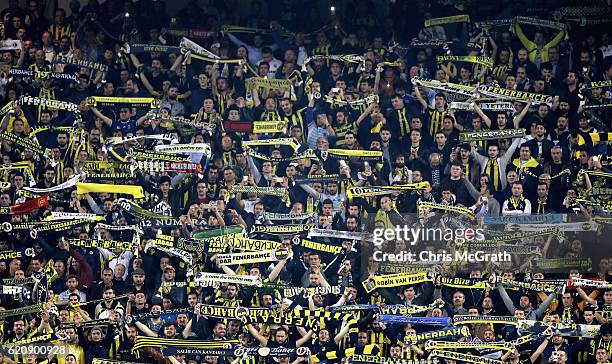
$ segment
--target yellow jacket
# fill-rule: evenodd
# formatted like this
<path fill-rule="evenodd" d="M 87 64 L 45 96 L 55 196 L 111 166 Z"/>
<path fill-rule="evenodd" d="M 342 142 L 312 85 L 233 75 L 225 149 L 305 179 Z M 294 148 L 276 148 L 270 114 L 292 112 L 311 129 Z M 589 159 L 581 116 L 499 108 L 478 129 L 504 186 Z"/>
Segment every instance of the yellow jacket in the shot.
<path fill-rule="evenodd" d="M 522 30 L 519 24 L 515 24 L 514 27 L 515 34 L 516 34 L 524 47 L 528 50 L 529 54 L 529 59 L 533 62 L 535 61 L 538 50 L 541 52 L 541 62 L 549 62 L 548 49 L 557 45 L 565 36 L 565 31 L 560 31 L 550 42 L 546 44 L 540 49 L 538 47 L 535 43 L 528 39 Z"/>

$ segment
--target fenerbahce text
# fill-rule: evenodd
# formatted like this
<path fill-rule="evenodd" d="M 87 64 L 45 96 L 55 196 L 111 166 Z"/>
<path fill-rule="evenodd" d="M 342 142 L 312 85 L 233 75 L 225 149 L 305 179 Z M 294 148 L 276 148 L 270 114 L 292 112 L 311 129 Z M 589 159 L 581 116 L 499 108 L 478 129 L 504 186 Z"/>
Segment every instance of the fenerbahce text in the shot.
<path fill-rule="evenodd" d="M 474 251 L 470 252 L 466 251 L 457 251 L 453 254 L 445 251 L 435 252 L 425 250 L 418 253 L 409 251 L 392 254 L 375 251 L 373 257 L 376 262 L 453 262 L 466 262 L 470 263 L 479 262 L 498 262 L 511 261 L 512 259 L 511 255 L 507 252 L 499 252 L 493 253 L 481 251 Z"/>

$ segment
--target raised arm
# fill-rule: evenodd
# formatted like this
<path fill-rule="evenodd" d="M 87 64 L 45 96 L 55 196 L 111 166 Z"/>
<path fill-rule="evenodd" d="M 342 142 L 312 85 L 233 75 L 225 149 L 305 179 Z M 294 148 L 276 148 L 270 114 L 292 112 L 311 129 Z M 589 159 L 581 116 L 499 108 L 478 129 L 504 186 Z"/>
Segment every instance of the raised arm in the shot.
<path fill-rule="evenodd" d="M 343 321 L 341 329 L 338 334 L 334 337 L 334 342 L 338 345 L 348 333 L 351 327 L 350 320 L 349 322 Z M 353 320 L 355 319 L 351 319 L 351 321 Z"/>
<path fill-rule="evenodd" d="M 482 110 L 475 102 L 474 107 L 474 111 L 481 117 L 483 121 L 487 126 L 487 128 L 491 128 L 491 120 Z"/>
<path fill-rule="evenodd" d="M 413 87 L 415 91 L 415 95 L 417 99 L 421 104 L 424 110 L 428 108 L 428 104 L 426 100 L 423 98 L 421 94 L 418 86 Z"/>
<path fill-rule="evenodd" d="M 462 180 L 467 189 L 471 196 L 474 200 L 478 200 L 481 194 L 480 193 L 464 174 L 462 177 Z"/>
<path fill-rule="evenodd" d="M 513 122 L 515 130 L 516 129 L 518 129 L 520 124 L 520 123 L 525 116 L 528 112 L 530 107 L 532 104 L 532 100 L 529 100 L 525 107 L 523 109 L 520 114 L 515 117 Z"/>
<path fill-rule="evenodd" d="M 268 340 L 265 336 L 264 336 L 250 324 L 247 324 L 247 328 L 249 332 L 254 338 L 258 340 L 263 347 L 267 346 Z"/>
<path fill-rule="evenodd" d="M 153 332 L 150 328 L 143 324 L 143 323 L 136 321 L 135 324 L 138 328 L 139 329 L 148 336 L 153 337 L 158 337 L 157 333 Z"/>
<path fill-rule="evenodd" d="M 382 66 L 376 68 L 376 72 L 374 84 L 374 89 L 376 93 L 379 93 L 380 91 L 379 87 L 380 83 L 381 74 L 382 68 Z"/>
<path fill-rule="evenodd" d="M 270 282 L 274 282 L 277 278 L 280 273 L 286 264 L 287 262 L 286 258 L 282 259 L 275 265 L 275 266 L 269 275 L 269 278 Z"/>
<path fill-rule="evenodd" d="M 218 63 L 213 64 L 213 68 L 211 78 L 212 92 L 214 96 L 219 96 L 218 88 L 217 88 L 218 68 Z"/>
<path fill-rule="evenodd" d="M 556 297 L 556 293 L 554 292 L 553 292 L 549 294 L 549 295 L 538 307 L 535 311 L 534 310 L 536 316 L 536 320 L 538 320 L 542 317 L 543 317 L 544 313 L 549 306 L 550 306 L 552 302 Z"/>
<path fill-rule="evenodd" d="M 535 44 L 527 38 L 522 29 L 520 25 L 521 24 L 515 23 L 513 27 L 516 34 L 523 46 L 527 48 L 527 49 L 531 49 L 535 47 Z"/>
<path fill-rule="evenodd" d="M 576 290 L 581 298 L 585 301 L 592 305 L 596 305 L 597 303 L 597 301 L 586 294 L 586 292 L 580 287 L 576 287 Z"/>
<path fill-rule="evenodd" d="M 561 40 L 563 40 L 566 34 L 565 30 L 561 30 L 551 41 L 544 46 L 544 48 L 548 49 L 548 48 L 556 46 Z"/>
<path fill-rule="evenodd" d="M 311 328 L 309 331 L 304 334 L 301 338 L 296 341 L 296 347 L 298 348 L 304 345 L 308 340 L 312 339 L 313 331 Z"/>
<path fill-rule="evenodd" d="M 516 308 L 512 300 L 505 289 L 502 284 L 498 284 L 498 291 L 506 307 L 510 312 L 513 316 L 516 309 Z"/>
<path fill-rule="evenodd" d="M 112 125 L 113 121 L 109 118 L 103 114 L 95 107 L 91 107 L 90 109 L 91 109 L 95 116 L 101 119 L 107 126 L 112 127 Z"/>
<path fill-rule="evenodd" d="M 530 361 L 533 363 L 537 362 L 538 359 L 542 354 L 548 345 L 549 341 L 549 338 L 545 338 L 535 351 L 534 351 L 530 357 Z"/>
<path fill-rule="evenodd" d="M 143 72 L 139 74 L 140 76 L 140 78 L 143 84 L 149 93 L 153 96 L 159 96 L 159 94 L 153 87 L 150 83 L 144 72 Z"/>

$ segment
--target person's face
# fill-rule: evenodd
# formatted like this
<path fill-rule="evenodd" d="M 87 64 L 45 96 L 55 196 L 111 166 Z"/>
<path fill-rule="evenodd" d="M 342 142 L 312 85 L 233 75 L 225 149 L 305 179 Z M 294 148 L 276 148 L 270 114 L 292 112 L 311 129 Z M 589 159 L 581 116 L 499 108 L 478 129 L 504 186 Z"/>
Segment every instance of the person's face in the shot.
<path fill-rule="evenodd" d="M 1 195 L 0 196 L 0 204 L 3 206 L 9 206 L 11 202 L 11 199 L 9 195 L 5 194 Z"/>
<path fill-rule="evenodd" d="M 573 303 L 573 297 L 568 293 L 564 294 L 563 293 L 562 300 L 563 306 L 567 307 L 571 307 Z"/>
<path fill-rule="evenodd" d="M 133 277 L 133 280 L 134 284 L 138 285 L 142 285 L 144 283 L 145 277 L 144 275 L 140 274 L 135 274 L 131 277 Z"/>
<path fill-rule="evenodd" d="M 483 300 L 482 308 L 489 310 L 493 308 L 493 302 L 491 298 L 489 297 L 485 297 Z"/>
<path fill-rule="evenodd" d="M 512 187 L 512 192 L 515 197 L 519 197 L 522 194 L 523 190 L 523 189 L 522 185 L 518 184 L 514 184 Z"/>
<path fill-rule="evenodd" d="M 489 146 L 488 150 L 488 154 L 490 158 L 497 158 L 499 152 L 497 146 Z"/>
<path fill-rule="evenodd" d="M 112 280 L 113 276 L 113 272 L 110 270 L 105 270 L 102 274 L 102 278 L 105 283 L 110 283 Z"/>
<path fill-rule="evenodd" d="M 460 177 L 461 173 L 462 170 L 460 166 L 453 165 L 452 167 L 451 165 L 450 173 L 451 177 L 456 178 Z"/>
<path fill-rule="evenodd" d="M 317 139 L 317 146 L 319 150 L 325 150 L 329 149 L 329 144 L 328 140 L 324 137 L 321 137 Z"/>
<path fill-rule="evenodd" d="M 236 287 L 232 286 L 229 286 L 226 291 L 227 295 L 227 297 L 231 299 L 236 297 L 237 293 Z"/>
<path fill-rule="evenodd" d="M 580 60 L 582 65 L 588 65 L 590 61 L 590 57 L 588 52 L 581 52 L 580 56 Z"/>
<path fill-rule="evenodd" d="M 456 292 L 453 296 L 453 303 L 457 306 L 463 305 L 465 301 L 465 298 L 463 294 L 459 292 Z"/>
<path fill-rule="evenodd" d="M 608 291 L 604 293 L 604 300 L 606 304 L 612 304 L 612 291 Z"/>
<path fill-rule="evenodd" d="M 103 298 L 108 300 L 115 297 L 114 291 L 112 290 L 105 290 L 103 293 Z"/>
<path fill-rule="evenodd" d="M 484 341 L 486 342 L 490 342 L 495 341 L 495 337 L 494 333 L 490 330 L 486 330 L 484 333 Z"/>
<path fill-rule="evenodd" d="M 558 52 L 557 48 L 553 47 L 548 50 L 549 61 L 554 62 L 556 62 L 558 59 Z"/>
<path fill-rule="evenodd" d="M 25 330 L 25 325 L 23 320 L 17 320 L 19 321 L 15 321 L 13 325 L 13 330 L 16 334 L 20 336 L 24 334 Z"/>
<path fill-rule="evenodd" d="M 530 153 L 530 149 L 527 147 L 522 147 L 520 150 L 520 159 L 525 161 L 530 159 L 531 157 Z"/>
<path fill-rule="evenodd" d="M 262 303 L 264 307 L 271 307 L 273 303 L 273 299 L 271 295 L 270 295 L 267 294 L 262 297 Z"/>
<path fill-rule="evenodd" d="M 230 181 L 230 182 L 235 180 L 235 174 L 233 170 L 229 170 L 224 171 L 224 180 L 226 181 Z"/>
<path fill-rule="evenodd" d="M 520 49 L 518 53 L 518 58 L 520 62 L 525 62 L 528 58 L 528 54 L 526 50 L 524 49 Z"/>
<path fill-rule="evenodd" d="M 358 346 L 364 346 L 368 344 L 368 338 L 367 333 L 363 332 L 360 332 L 358 335 Z"/>
<path fill-rule="evenodd" d="M 176 328 L 174 325 L 164 326 L 164 335 L 167 337 L 171 338 L 175 336 L 176 334 Z"/>
<path fill-rule="evenodd" d="M 352 231 L 356 230 L 357 226 L 356 220 L 354 219 L 348 219 L 347 222 L 347 228 L 351 231 Z"/>
<path fill-rule="evenodd" d="M 31 265 L 34 271 L 38 272 L 42 268 L 42 264 L 39 260 L 35 259 L 37 260 L 32 260 Z"/>
<path fill-rule="evenodd" d="M 522 296 L 520 299 L 520 307 L 523 308 L 528 308 L 530 305 L 530 301 L 528 297 L 526 296 Z"/>
<path fill-rule="evenodd" d="M 435 138 L 437 146 L 442 146 L 446 143 L 447 137 L 446 139 L 446 135 L 442 134 L 436 134 Z"/>
<path fill-rule="evenodd" d="M 597 351 L 595 356 L 597 363 L 603 363 L 607 362 L 609 358 L 609 354 L 608 353 L 605 349 L 599 348 Z"/>
<path fill-rule="evenodd" d="M 411 300 L 413 299 L 415 295 L 415 291 L 413 287 L 409 287 L 404 291 L 404 295 L 407 299 Z"/>
<path fill-rule="evenodd" d="M 135 302 L 139 305 L 144 305 L 146 302 L 146 296 L 142 293 L 137 293 L 135 296 Z"/>
<path fill-rule="evenodd" d="M 547 197 L 548 189 L 546 185 L 540 185 L 537 187 L 537 191 L 538 197 L 543 198 Z"/>

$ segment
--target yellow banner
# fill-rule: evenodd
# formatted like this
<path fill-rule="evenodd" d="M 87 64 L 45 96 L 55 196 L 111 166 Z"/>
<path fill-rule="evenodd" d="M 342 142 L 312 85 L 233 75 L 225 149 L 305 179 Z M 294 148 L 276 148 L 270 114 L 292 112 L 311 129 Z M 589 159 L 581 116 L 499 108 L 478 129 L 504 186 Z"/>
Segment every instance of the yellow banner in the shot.
<path fill-rule="evenodd" d="M 144 198 L 144 192 L 142 186 L 123 185 L 103 184 L 89 183 L 77 182 L 77 195 L 83 195 L 89 193 L 112 193 L 127 194 L 132 195 L 135 199 L 139 199 Z"/>

